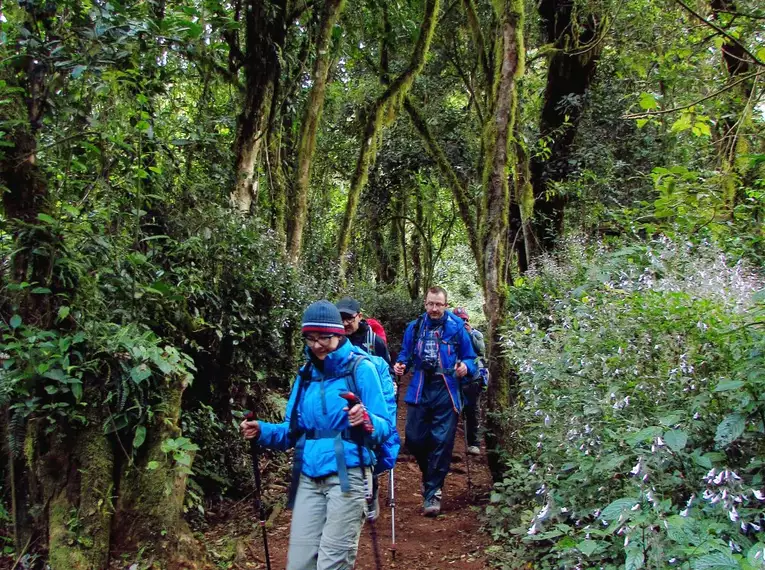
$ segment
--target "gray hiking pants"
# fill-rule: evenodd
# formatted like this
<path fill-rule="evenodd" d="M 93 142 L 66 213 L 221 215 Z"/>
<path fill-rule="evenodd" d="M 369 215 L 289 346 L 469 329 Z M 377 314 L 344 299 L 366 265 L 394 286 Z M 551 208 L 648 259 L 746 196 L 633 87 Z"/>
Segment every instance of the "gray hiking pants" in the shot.
<path fill-rule="evenodd" d="M 357 552 L 361 529 L 366 515 L 367 506 L 364 494 L 364 485 L 360 468 L 349 468 L 348 476 L 351 489 L 349 493 L 343 493 L 340 487 L 339 476 L 333 475 L 323 478 L 313 479 L 301 474 L 297 490 L 292 517 L 287 566 L 287 570 L 349 570 L 353 568 Z M 366 468 L 366 473 L 371 490 L 371 468 Z"/>

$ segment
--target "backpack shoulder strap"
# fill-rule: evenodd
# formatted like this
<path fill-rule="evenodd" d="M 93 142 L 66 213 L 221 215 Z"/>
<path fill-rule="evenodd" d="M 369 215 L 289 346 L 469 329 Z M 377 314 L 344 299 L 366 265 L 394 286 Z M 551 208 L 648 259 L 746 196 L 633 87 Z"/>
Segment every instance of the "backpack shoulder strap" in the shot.
<path fill-rule="evenodd" d="M 357 371 L 358 367 L 362 361 L 371 361 L 367 356 L 359 354 L 354 353 L 353 362 L 351 372 L 348 377 L 348 384 L 349 390 L 355 394 L 355 395 L 360 396 L 358 392 L 358 384 L 356 380 L 357 376 Z"/>
<path fill-rule="evenodd" d="M 414 330 L 414 339 L 416 343 L 417 339 L 421 336 L 424 323 L 424 319 L 422 315 L 420 315 L 417 319 L 415 323 Z"/>
<path fill-rule="evenodd" d="M 375 350 L 377 335 L 373 330 L 371 326 L 368 326 L 367 332 L 365 340 L 365 344 L 368 354 L 375 354 Z"/>
<path fill-rule="evenodd" d="M 296 396 L 293 405 L 292 413 L 290 419 L 289 432 L 289 436 L 294 442 L 297 438 L 299 429 L 298 422 L 298 408 L 304 391 L 306 386 L 310 381 L 312 372 L 312 363 L 308 360 L 300 369 L 298 375 L 298 384 Z"/>

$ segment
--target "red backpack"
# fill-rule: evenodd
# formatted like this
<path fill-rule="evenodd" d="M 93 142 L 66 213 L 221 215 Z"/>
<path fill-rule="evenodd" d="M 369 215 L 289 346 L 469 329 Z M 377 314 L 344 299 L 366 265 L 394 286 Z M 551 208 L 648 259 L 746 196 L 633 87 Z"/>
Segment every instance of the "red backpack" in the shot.
<path fill-rule="evenodd" d="M 381 323 L 377 319 L 367 317 L 365 320 L 370 327 L 374 334 L 380 337 L 387 345 L 387 337 L 384 329 Z"/>

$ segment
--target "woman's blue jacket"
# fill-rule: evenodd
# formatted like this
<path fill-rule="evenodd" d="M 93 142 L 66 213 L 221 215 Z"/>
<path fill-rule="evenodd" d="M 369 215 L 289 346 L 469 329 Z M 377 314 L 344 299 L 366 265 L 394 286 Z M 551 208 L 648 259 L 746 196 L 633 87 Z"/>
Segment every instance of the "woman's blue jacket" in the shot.
<path fill-rule="evenodd" d="M 295 404 L 300 376 L 294 382 L 286 410 L 285 420 L 280 423 L 260 422 L 261 431 L 258 444 L 272 449 L 285 450 L 295 445 L 295 434 L 290 434 L 290 419 L 297 408 L 299 432 L 338 432 L 350 429 L 346 401 L 339 395 L 349 390 L 349 378 L 352 372 L 355 355 L 350 342 L 345 341 L 338 349 L 328 354 L 323 362 L 324 372 L 320 371 L 316 366 L 311 366 L 311 380 L 304 388 L 299 403 Z M 379 376 L 373 364 L 367 360 L 363 360 L 357 366 L 355 382 L 359 397 L 368 411 L 374 430 L 366 439 L 369 445 L 380 444 L 390 436 L 395 428 L 389 420 Z M 338 473 L 335 439 L 327 437 L 320 437 L 315 439 L 306 438 L 302 461 L 302 473 L 309 477 L 318 478 Z M 346 438 L 342 438 L 344 460 L 348 468 L 360 466 L 358 444 Z M 374 464 L 374 453 L 366 446 L 362 446 L 363 465 L 369 466 Z"/>

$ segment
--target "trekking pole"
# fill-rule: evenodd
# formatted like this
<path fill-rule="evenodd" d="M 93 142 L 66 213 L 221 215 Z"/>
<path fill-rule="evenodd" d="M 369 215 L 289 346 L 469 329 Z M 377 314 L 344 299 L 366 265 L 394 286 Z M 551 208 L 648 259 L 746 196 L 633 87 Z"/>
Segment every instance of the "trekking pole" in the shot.
<path fill-rule="evenodd" d="M 370 489 L 366 474 L 366 468 L 363 462 L 363 452 L 361 440 L 357 440 L 357 444 L 359 457 L 359 463 L 361 470 L 364 488 L 365 498 L 369 509 L 373 506 L 374 498 Z M 373 553 L 377 570 L 382 569 L 382 563 L 379 550 L 375 521 L 370 521 L 370 532 L 372 540 Z M 340 397 L 347 401 L 349 410 L 356 405 L 361 405 L 362 403 L 358 396 L 349 391 L 340 394 Z M 367 415 L 362 425 L 358 426 L 366 434 L 371 434 L 375 429 Z"/>
<path fill-rule="evenodd" d="M 271 566 L 270 559 L 267 536 L 265 509 L 262 499 L 262 494 L 261 475 L 259 465 L 259 447 L 256 438 L 249 439 L 256 488 L 255 501 L 255 508 L 259 515 L 259 524 L 262 530 L 262 534 L 264 547 L 266 566 L 267 570 L 271 570 Z M 254 415 L 251 411 L 245 414 L 245 419 L 250 420 L 254 419 Z"/>
<path fill-rule="evenodd" d="M 392 559 L 395 560 L 396 550 L 395 523 L 395 498 L 394 475 L 394 469 L 391 467 L 389 474 L 389 504 L 391 511 L 391 545 Z"/>
<path fill-rule="evenodd" d="M 471 475 L 470 468 L 470 462 L 468 450 L 467 424 L 466 415 L 463 406 L 462 420 L 463 418 L 463 431 L 465 451 L 465 459 L 466 469 L 468 484 L 468 495 L 469 501 L 473 502 L 473 491 Z"/>
<path fill-rule="evenodd" d="M 473 490 L 470 469 L 470 462 L 468 448 L 467 421 L 465 407 L 466 402 L 463 402 L 462 413 L 462 422 L 464 441 L 464 449 L 465 461 L 468 484 L 468 495 L 469 501 L 473 502 Z M 455 368 L 462 362 L 458 359 L 455 364 Z M 468 382 L 468 388 L 470 385 Z"/>

